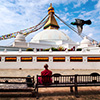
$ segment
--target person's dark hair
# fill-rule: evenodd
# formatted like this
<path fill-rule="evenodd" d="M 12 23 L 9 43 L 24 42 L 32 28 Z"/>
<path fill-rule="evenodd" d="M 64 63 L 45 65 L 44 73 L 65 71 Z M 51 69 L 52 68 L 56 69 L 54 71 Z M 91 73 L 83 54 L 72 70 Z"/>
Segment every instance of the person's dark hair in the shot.
<path fill-rule="evenodd" d="M 45 63 L 44 68 L 48 69 L 48 64 L 46 64 Z"/>

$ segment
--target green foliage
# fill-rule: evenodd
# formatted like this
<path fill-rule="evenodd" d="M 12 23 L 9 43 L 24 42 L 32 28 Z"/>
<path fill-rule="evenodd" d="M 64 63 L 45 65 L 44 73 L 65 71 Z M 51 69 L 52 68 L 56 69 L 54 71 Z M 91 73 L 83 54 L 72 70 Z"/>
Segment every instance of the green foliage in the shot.
<path fill-rule="evenodd" d="M 68 49 L 68 51 L 71 51 L 71 49 Z"/>
<path fill-rule="evenodd" d="M 27 48 L 26 51 L 33 51 L 33 49 L 31 48 Z"/>
<path fill-rule="evenodd" d="M 59 52 L 60 51 L 64 51 L 64 49 L 61 45 L 60 47 L 58 47 Z"/>
<path fill-rule="evenodd" d="M 64 48 L 62 47 L 54 48 L 56 47 L 51 47 L 52 52 L 53 51 L 64 51 Z M 50 49 L 51 48 L 47 48 L 47 49 L 42 50 L 44 51 L 49 51 Z"/>
<path fill-rule="evenodd" d="M 82 51 L 82 48 L 79 48 L 75 51 Z"/>
<path fill-rule="evenodd" d="M 42 51 L 49 51 L 51 49 L 49 48 L 45 49 Z"/>
<path fill-rule="evenodd" d="M 60 46 L 61 47 L 55 48 L 56 47 L 51 47 L 52 52 L 53 51 L 65 51 L 65 49 L 64 48 Z M 49 51 L 50 49 L 51 48 L 46 48 L 48 49 L 43 49 L 43 51 Z"/>
<path fill-rule="evenodd" d="M 50 49 L 53 51 L 58 51 L 58 49 L 53 47 Z"/>

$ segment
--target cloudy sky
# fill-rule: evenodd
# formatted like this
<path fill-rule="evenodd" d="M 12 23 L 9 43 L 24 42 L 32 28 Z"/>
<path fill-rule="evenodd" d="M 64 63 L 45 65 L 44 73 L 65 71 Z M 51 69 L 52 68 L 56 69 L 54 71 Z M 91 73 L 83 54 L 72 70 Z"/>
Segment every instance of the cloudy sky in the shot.
<path fill-rule="evenodd" d="M 3 35 L 11 33 L 37 25 L 47 14 L 48 12 L 47 10 L 50 5 L 51 2 L 55 10 L 55 13 L 62 19 L 67 23 L 70 24 L 70 23 L 75 21 L 75 18 L 77 18 L 85 20 L 91 19 L 92 23 L 91 25 L 84 25 L 83 29 L 83 33 L 98 41 L 99 43 L 100 39 L 100 4 L 100 0 L 0 0 L 0 36 Z M 60 30 L 66 33 L 72 40 L 76 42 L 80 42 L 82 39 L 74 32 L 62 23 L 57 19 L 59 25 L 60 27 L 59 31 Z M 15 39 L 7 39 L 9 40 L 4 40 L 0 41 L 0 45 L 11 45 L 14 40 Z M 34 35 L 38 33 L 38 32 L 44 30 L 42 29 L 36 32 L 32 33 L 26 37 L 27 42 L 29 42 Z M 77 27 L 75 26 L 74 26 L 75 28 Z"/>

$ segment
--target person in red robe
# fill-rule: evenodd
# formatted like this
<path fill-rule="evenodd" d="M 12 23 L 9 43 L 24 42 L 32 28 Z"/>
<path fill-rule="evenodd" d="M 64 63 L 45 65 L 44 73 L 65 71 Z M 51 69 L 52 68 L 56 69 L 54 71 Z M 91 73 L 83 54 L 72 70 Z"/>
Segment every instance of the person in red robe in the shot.
<path fill-rule="evenodd" d="M 52 76 L 52 71 L 51 71 L 47 68 L 49 67 L 48 64 L 45 64 L 44 66 L 45 70 L 41 72 L 41 76 L 44 76 L 42 77 L 38 77 L 38 82 L 41 84 L 51 84 L 52 82 L 52 78 L 49 76 Z M 47 76 L 47 77 L 46 78 L 46 76 Z"/>

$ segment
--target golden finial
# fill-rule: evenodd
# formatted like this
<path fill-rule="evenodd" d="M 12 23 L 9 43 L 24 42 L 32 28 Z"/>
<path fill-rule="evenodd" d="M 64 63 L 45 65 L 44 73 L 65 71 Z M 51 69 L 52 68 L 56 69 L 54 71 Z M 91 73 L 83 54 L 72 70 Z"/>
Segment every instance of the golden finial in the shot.
<path fill-rule="evenodd" d="M 48 9 L 48 14 L 53 13 L 54 13 L 54 8 L 52 7 L 52 3 L 50 3 L 50 7 Z"/>
<path fill-rule="evenodd" d="M 50 3 L 50 7 L 52 7 L 52 3 Z"/>
<path fill-rule="evenodd" d="M 47 22 L 44 27 L 44 29 L 59 29 L 59 26 L 54 16 L 53 17 L 54 12 L 54 8 L 52 7 L 52 3 L 50 3 L 50 8 L 49 6 L 48 11 L 49 17 L 47 18 L 49 18 Z"/>

